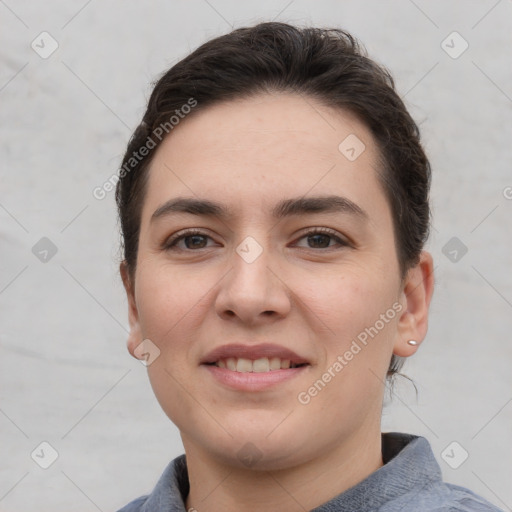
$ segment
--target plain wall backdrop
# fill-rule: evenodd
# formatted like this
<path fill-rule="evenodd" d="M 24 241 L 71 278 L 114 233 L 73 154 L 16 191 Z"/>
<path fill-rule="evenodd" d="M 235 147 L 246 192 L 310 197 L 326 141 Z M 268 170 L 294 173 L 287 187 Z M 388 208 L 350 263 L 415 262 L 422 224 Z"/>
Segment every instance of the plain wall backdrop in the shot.
<path fill-rule="evenodd" d="M 447 481 L 468 487 L 505 510 L 512 510 L 512 271 L 512 2 L 508 0 L 455 1 L 439 0 L 350 1 L 316 0 L 237 2 L 233 0 L 125 1 L 1 1 L 0 6 L 0 143 L 1 147 L 0 230 L 0 430 L 1 434 L 0 511 L 112 511 L 152 489 L 167 463 L 183 451 L 178 431 L 161 410 L 151 390 L 145 367 L 128 354 L 126 346 L 128 323 L 125 296 L 118 273 L 118 230 L 113 191 L 100 201 L 92 193 L 116 172 L 130 135 L 140 121 L 154 79 L 204 41 L 238 27 L 271 20 L 345 28 L 361 40 L 372 58 L 390 68 L 401 96 L 419 124 L 433 170 L 432 204 L 433 228 L 428 247 L 435 259 L 436 284 L 428 336 L 416 355 L 407 361 L 403 371 L 418 385 L 418 399 L 406 379 L 399 383 L 383 415 L 382 430 L 411 432 L 429 439 Z"/>

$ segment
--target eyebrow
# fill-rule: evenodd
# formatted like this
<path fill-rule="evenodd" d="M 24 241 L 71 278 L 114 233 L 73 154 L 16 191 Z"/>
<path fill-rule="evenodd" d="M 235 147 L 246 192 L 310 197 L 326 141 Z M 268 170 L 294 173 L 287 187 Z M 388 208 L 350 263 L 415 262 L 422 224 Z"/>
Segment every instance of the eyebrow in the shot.
<path fill-rule="evenodd" d="M 353 215 L 367 221 L 369 216 L 362 208 L 352 201 L 345 197 L 334 195 L 327 196 L 302 197 L 287 199 L 279 202 L 272 210 L 272 216 L 277 219 L 298 215 L 304 215 L 314 213 L 344 213 Z M 226 220 L 234 216 L 234 211 L 225 205 L 205 199 L 200 199 L 183 197 L 179 197 L 170 200 L 158 207 L 152 215 L 150 223 L 159 219 L 180 212 L 201 216 L 214 217 Z"/>

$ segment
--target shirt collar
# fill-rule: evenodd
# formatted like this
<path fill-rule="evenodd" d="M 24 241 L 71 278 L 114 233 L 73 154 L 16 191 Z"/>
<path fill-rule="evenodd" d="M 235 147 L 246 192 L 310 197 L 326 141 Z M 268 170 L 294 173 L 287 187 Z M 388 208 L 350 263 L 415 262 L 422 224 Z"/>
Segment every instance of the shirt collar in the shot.
<path fill-rule="evenodd" d="M 375 510 L 385 503 L 402 498 L 407 494 L 419 492 L 430 482 L 442 480 L 441 471 L 427 440 L 420 436 L 395 432 L 381 434 L 383 459 L 384 465 L 360 482 L 327 502 L 316 508 L 311 512 L 352 512 L 356 510 L 363 512 Z M 181 455 L 169 463 L 140 512 L 172 511 L 177 512 L 186 512 L 185 500 L 190 490 L 185 455 Z"/>

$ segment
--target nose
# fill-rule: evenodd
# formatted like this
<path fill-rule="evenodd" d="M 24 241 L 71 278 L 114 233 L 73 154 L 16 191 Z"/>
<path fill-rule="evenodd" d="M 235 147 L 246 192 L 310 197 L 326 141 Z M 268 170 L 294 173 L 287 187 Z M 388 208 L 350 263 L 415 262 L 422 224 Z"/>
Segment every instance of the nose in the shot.
<path fill-rule="evenodd" d="M 231 269 L 222 281 L 215 305 L 217 314 L 224 319 L 235 320 L 247 325 L 257 325 L 285 317 L 289 313 L 291 306 L 291 292 L 281 278 L 276 258 L 271 255 L 270 249 L 254 243 L 254 239 L 247 245 L 241 244 L 231 255 Z M 254 260 L 253 257 L 261 251 Z"/>

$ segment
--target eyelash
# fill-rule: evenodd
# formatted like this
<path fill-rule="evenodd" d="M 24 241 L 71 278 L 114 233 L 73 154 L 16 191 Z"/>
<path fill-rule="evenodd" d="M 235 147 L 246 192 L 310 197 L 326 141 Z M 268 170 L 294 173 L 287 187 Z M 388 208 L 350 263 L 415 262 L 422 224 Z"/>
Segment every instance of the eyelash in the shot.
<path fill-rule="evenodd" d="M 197 229 L 188 229 L 178 234 L 174 235 L 165 241 L 162 248 L 167 251 L 189 251 L 196 252 L 202 249 L 206 249 L 207 248 L 195 249 L 180 249 L 176 248 L 176 244 L 180 241 L 188 237 L 195 236 L 202 236 L 212 239 L 209 235 Z M 342 248 L 350 245 L 349 243 L 338 236 L 335 231 L 328 228 L 311 228 L 310 230 L 302 234 L 299 240 L 316 234 L 328 235 L 337 241 Z M 329 246 L 329 247 L 317 249 L 313 248 L 305 248 L 311 250 L 326 250 L 334 248 Z"/>

